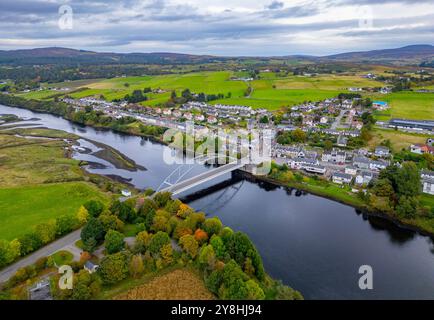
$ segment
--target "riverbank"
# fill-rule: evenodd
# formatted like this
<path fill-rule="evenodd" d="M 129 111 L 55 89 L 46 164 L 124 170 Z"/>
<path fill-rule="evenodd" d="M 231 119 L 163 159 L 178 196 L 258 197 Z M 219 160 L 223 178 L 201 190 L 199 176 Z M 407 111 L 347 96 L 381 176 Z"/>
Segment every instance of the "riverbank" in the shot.
<path fill-rule="evenodd" d="M 257 180 L 288 188 L 293 188 L 304 191 L 325 198 L 347 205 L 349 205 L 369 216 L 385 219 L 398 227 L 418 233 L 422 235 L 430 237 L 434 239 L 434 219 L 429 220 L 420 218 L 410 219 L 404 219 L 391 214 L 380 212 L 374 210 L 354 193 L 343 190 L 337 186 L 331 185 L 323 186 L 311 184 L 307 182 L 298 182 L 293 180 L 289 181 L 284 181 L 266 176 L 256 176 L 250 173 L 242 171 L 245 178 Z"/>
<path fill-rule="evenodd" d="M 348 205 L 365 212 L 373 216 L 382 217 L 394 223 L 403 227 L 434 238 L 434 219 L 429 220 L 420 218 L 410 219 L 404 219 L 393 214 L 375 212 L 365 201 L 349 190 L 330 183 L 324 184 L 318 179 L 314 179 L 306 177 L 302 177 L 300 181 L 294 178 L 294 173 L 291 178 L 282 180 L 270 176 L 264 177 L 262 176 L 257 178 L 282 186 L 295 188 L 306 191 L 310 193 Z M 155 135 L 143 134 L 140 130 L 135 121 L 133 126 L 115 128 L 89 123 L 85 124 L 93 127 L 106 130 L 111 130 L 125 134 L 149 138 L 154 142 L 160 143 L 167 145 L 163 140 L 161 135 Z M 55 115 L 59 115 L 56 109 L 50 111 L 44 111 Z M 27 106 L 23 105 L 18 106 L 19 108 L 35 110 Z M 65 120 L 74 121 L 65 116 L 62 116 Z M 4 103 L 1 98 L 0 103 Z"/>

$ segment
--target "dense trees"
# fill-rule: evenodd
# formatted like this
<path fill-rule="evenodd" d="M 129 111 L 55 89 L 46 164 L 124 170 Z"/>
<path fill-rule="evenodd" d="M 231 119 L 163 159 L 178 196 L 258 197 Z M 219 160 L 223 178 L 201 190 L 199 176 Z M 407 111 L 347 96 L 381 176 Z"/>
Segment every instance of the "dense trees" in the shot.
<path fill-rule="evenodd" d="M 98 217 L 103 211 L 104 210 L 104 206 L 102 202 L 97 200 L 90 200 L 84 204 L 84 206 L 87 210 L 90 216 L 94 217 Z"/>
<path fill-rule="evenodd" d="M 124 249 L 125 245 L 124 240 L 124 235 L 114 230 L 110 230 L 106 233 L 105 238 L 105 242 L 104 244 L 107 251 L 107 253 L 112 254 L 120 251 Z"/>
<path fill-rule="evenodd" d="M 144 101 L 148 100 L 147 99 L 147 98 L 143 93 L 141 90 L 134 90 L 131 95 L 129 94 L 125 95 L 124 100 L 128 102 L 129 103 L 136 103 Z"/>
<path fill-rule="evenodd" d="M 88 222 L 83 228 L 81 232 L 81 238 L 83 242 L 85 250 L 91 252 L 96 249 L 96 247 L 99 242 L 103 240 L 106 232 L 103 225 L 99 219 L 95 218 L 91 218 Z"/>
<path fill-rule="evenodd" d="M 130 259 L 131 259 L 130 255 L 127 251 L 124 251 L 109 255 L 108 255 L 102 259 L 98 272 L 100 275 L 103 282 L 107 284 L 111 284 L 115 283 L 124 279 L 128 276 L 129 272 Z"/>
<path fill-rule="evenodd" d="M 375 196 L 369 198 L 372 206 L 379 210 L 390 212 L 390 208 L 394 208 L 396 213 L 400 216 L 406 218 L 414 218 L 420 208 L 417 196 L 421 193 L 420 174 L 416 165 L 412 162 L 404 162 L 402 166 L 392 165 L 381 171 L 379 177 L 371 187 L 370 190 Z M 382 197 L 387 200 L 382 201 L 378 197 Z"/>
<path fill-rule="evenodd" d="M 169 235 L 165 232 L 160 231 L 153 235 L 149 243 L 148 248 L 148 249 L 153 256 L 157 256 L 159 254 L 160 250 L 164 245 L 169 244 L 170 244 L 170 239 Z"/>
<path fill-rule="evenodd" d="M 276 139 L 277 143 L 284 145 L 286 144 L 297 143 L 301 143 L 306 141 L 307 139 L 307 134 L 302 130 L 298 128 L 292 131 L 287 131 L 279 132 L 277 137 Z"/>
<path fill-rule="evenodd" d="M 108 209 L 97 209 L 101 206 L 88 203 L 79 209 L 77 216 L 88 218 L 81 234 L 85 249 L 91 251 L 105 239 L 105 257 L 100 261 L 98 271 L 92 275 L 81 269 L 84 263 L 93 257 L 87 252 L 78 262 L 73 262 L 74 278 L 74 288 L 70 290 L 54 290 L 55 297 L 59 299 L 91 299 L 98 296 L 99 292 L 107 285 L 112 285 L 128 277 L 138 278 L 145 274 L 157 271 L 172 265 L 183 266 L 188 265 L 200 268 L 204 275 L 206 286 L 221 299 L 262 299 L 275 296 L 278 291 L 276 282 L 266 278 L 261 259 L 256 249 L 247 236 L 240 232 L 234 233 L 229 227 L 224 227 L 217 217 L 206 219 L 204 213 L 195 211 L 178 200 L 172 200 L 169 194 L 157 194 L 154 200 L 142 199 L 120 203 L 116 201 Z M 7 264 L 24 251 L 29 251 L 38 246 L 38 241 L 50 241 L 57 230 L 57 226 L 54 222 L 51 226 L 41 225 L 36 232 L 11 242 L 0 242 L 0 266 Z M 134 248 L 129 248 L 124 242 L 125 235 L 117 230 L 121 226 L 133 216 L 138 231 Z M 35 267 L 19 271 L 14 281 L 23 281 L 38 274 Z M 152 223 L 148 226 L 142 222 L 152 216 Z M 293 290 L 288 288 L 288 295 L 292 294 L 291 299 L 296 297 Z"/>
<path fill-rule="evenodd" d="M 20 255 L 21 253 L 20 248 L 21 244 L 18 240 L 14 240 L 10 242 L 9 242 L 5 240 L 0 240 L 0 269 L 16 260 Z"/>

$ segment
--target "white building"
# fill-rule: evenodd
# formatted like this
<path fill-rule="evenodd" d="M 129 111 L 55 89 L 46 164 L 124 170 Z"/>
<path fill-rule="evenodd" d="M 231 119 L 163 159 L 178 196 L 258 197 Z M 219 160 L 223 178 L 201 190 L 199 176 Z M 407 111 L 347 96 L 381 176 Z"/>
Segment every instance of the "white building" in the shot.
<path fill-rule="evenodd" d="M 321 160 L 325 162 L 341 163 L 345 163 L 346 157 L 346 152 L 341 150 L 335 149 L 332 150 L 327 152 L 327 151 L 323 153 L 322 158 Z"/>
<path fill-rule="evenodd" d="M 334 183 L 341 184 L 347 184 L 351 183 L 353 177 L 350 175 L 345 173 L 337 172 L 332 175 L 332 180 Z"/>

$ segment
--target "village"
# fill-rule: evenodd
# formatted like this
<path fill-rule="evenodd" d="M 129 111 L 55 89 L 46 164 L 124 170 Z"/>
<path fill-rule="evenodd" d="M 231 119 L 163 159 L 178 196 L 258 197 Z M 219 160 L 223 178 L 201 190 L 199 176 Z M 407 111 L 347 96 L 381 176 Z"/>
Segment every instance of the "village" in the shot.
<path fill-rule="evenodd" d="M 333 98 L 313 103 L 305 103 L 288 108 L 286 113 L 281 114 L 280 121 L 276 121 L 276 115 L 265 109 L 254 109 L 248 106 L 216 104 L 212 105 L 204 102 L 190 101 L 183 104 L 178 108 L 149 107 L 125 102 L 109 102 L 94 98 L 83 98 L 79 99 L 63 98 L 64 102 L 74 107 L 76 112 L 91 107 L 94 111 L 101 112 L 113 118 L 132 117 L 146 125 L 153 125 L 185 131 L 187 122 L 194 123 L 197 132 L 231 128 L 241 129 L 245 132 L 254 129 L 268 129 L 273 132 L 270 146 L 272 158 L 276 163 L 302 172 L 307 175 L 317 175 L 329 180 L 336 184 L 350 186 L 353 192 L 363 191 L 393 160 L 392 152 L 387 146 L 378 145 L 372 150 L 349 146 L 349 140 L 360 138 L 364 125 L 363 118 L 373 110 L 385 110 L 390 107 L 384 101 L 373 101 L 370 107 L 365 106 L 360 98 L 349 98 L 345 99 Z M 310 145 L 307 141 L 288 144 L 279 144 L 277 137 L 283 133 L 290 133 L 296 130 L 303 131 L 306 135 L 318 134 L 333 141 L 332 147 L 327 149 Z M 421 130 L 432 133 L 434 125 L 431 121 L 411 121 L 399 119 L 392 119 L 386 124 L 380 122 L 380 126 L 406 131 L 413 130 Z M 424 170 L 420 175 L 423 193 L 434 194 L 434 173 Z M 433 139 L 429 138 L 424 145 L 411 145 L 409 151 L 415 154 L 434 154 Z M 240 150 L 234 145 L 232 151 Z"/>

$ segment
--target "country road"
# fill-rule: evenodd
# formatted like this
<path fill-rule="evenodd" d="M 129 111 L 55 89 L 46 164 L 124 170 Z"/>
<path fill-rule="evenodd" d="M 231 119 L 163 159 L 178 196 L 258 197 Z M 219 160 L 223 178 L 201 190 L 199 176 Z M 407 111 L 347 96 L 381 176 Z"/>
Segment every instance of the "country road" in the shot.
<path fill-rule="evenodd" d="M 21 259 L 15 263 L 1 270 L 0 271 L 0 283 L 7 281 L 17 270 L 23 267 L 27 266 L 36 262 L 39 258 L 49 256 L 65 247 L 69 245 L 73 245 L 76 241 L 80 239 L 81 228 L 53 242 L 33 253 Z"/>

